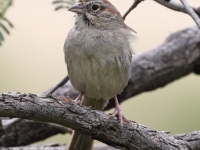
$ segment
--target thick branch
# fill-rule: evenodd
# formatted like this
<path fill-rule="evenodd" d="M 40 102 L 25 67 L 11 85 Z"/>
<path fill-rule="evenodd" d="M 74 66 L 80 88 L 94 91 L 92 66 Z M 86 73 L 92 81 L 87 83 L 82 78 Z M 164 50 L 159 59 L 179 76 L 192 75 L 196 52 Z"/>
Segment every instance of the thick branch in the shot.
<path fill-rule="evenodd" d="M 132 75 L 129 84 L 124 91 L 119 97 L 119 99 L 121 102 L 130 97 L 141 93 L 145 91 L 152 90 L 163 86 L 173 81 L 174 80 L 186 75 L 192 72 L 200 73 L 200 34 L 198 28 L 194 27 L 189 29 L 184 30 L 171 35 L 162 45 L 154 49 L 148 51 L 142 54 L 136 55 L 134 56 L 132 64 Z M 68 96 L 74 98 L 77 96 L 78 92 L 74 90 L 69 82 L 60 88 L 54 93 L 56 97 L 63 96 L 61 95 Z M 8 134 L 3 134 L 0 141 L 4 141 L 2 138 L 6 138 L 6 136 L 11 135 L 9 139 L 7 136 L 7 141 L 9 146 L 9 141 L 12 141 L 12 135 L 15 135 L 15 133 L 10 133 Z M 29 142 L 27 139 L 19 137 L 31 129 L 29 128 L 23 133 L 16 136 L 23 140 L 26 146 Z M 111 100 L 107 108 L 108 109 L 115 105 Z M 33 130 L 37 133 L 40 133 L 39 128 Z M 50 135 L 44 133 L 44 138 Z M 30 138 L 37 134 L 30 135 Z M 63 132 L 58 130 L 58 134 Z M 18 127 L 13 128 L 20 128 L 20 123 Z M 45 133 L 49 133 L 47 132 L 43 131 Z M 15 143 L 20 143 L 19 141 Z"/>
<path fill-rule="evenodd" d="M 67 102 L 53 98 L 49 97 L 38 97 L 37 95 L 31 94 L 10 93 L 0 94 L 0 116 L 14 117 L 18 117 L 26 119 L 32 119 L 40 121 L 57 123 L 71 128 L 84 134 L 92 135 L 92 139 L 93 138 L 115 147 L 124 148 L 132 150 L 141 150 L 148 149 L 152 150 L 159 149 L 157 150 L 182 149 L 186 150 L 189 149 L 200 149 L 200 132 L 194 132 L 189 134 L 170 136 L 164 132 L 158 132 L 154 130 L 133 122 L 131 126 L 125 123 L 121 128 L 117 119 L 110 119 L 109 115 L 106 114 L 100 111 L 94 110 L 88 107 L 76 105 L 75 103 L 71 102 Z"/>
<path fill-rule="evenodd" d="M 37 122 L 28 120 L 24 120 L 14 119 L 17 121 L 12 123 L 8 123 L 8 125 L 5 124 L 3 129 L 4 133 L 2 133 L 0 140 L 0 146 L 8 147 L 26 145 L 31 144 L 38 141 L 43 140 L 56 134 L 60 133 L 62 134 L 69 133 L 72 131 L 66 127 L 61 126 L 59 125 L 41 122 Z M 9 120 L 8 120 L 9 122 L 11 121 Z"/>
<path fill-rule="evenodd" d="M 42 149 L 49 150 L 65 150 L 67 149 L 67 145 L 63 144 L 46 144 L 44 145 L 37 145 L 23 146 L 17 147 L 1 148 L 1 150 L 44 150 Z M 108 146 L 103 144 L 98 144 L 93 146 L 93 150 L 120 150 L 113 147 Z"/>
<path fill-rule="evenodd" d="M 134 56 L 132 62 L 132 72 L 130 80 L 128 86 L 124 89 L 123 93 L 118 96 L 120 102 L 125 101 L 126 99 L 139 94 L 146 91 L 150 91 L 164 86 L 169 83 L 190 73 L 196 72 L 194 73 L 200 74 L 200 32 L 197 27 L 192 27 L 194 28 L 189 28 L 175 33 L 168 37 L 166 41 L 161 45 L 156 48 L 150 50 L 146 52 Z M 54 96 L 58 97 L 63 95 L 65 96 L 69 96 L 74 99 L 78 94 L 78 92 L 74 90 L 69 82 L 62 87 L 55 91 Z M 112 108 L 114 105 L 114 101 L 111 99 L 106 109 Z"/>

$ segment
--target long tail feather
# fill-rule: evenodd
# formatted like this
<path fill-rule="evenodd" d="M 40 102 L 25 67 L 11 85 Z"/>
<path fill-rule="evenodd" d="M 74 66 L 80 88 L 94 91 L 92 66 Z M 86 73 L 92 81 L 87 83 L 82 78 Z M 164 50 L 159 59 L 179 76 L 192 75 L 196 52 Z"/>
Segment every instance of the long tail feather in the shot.
<path fill-rule="evenodd" d="M 68 150 L 92 150 L 93 141 L 90 136 L 81 134 L 79 132 L 75 131 L 75 133 L 74 131 L 72 137 Z M 99 100 L 92 98 L 91 98 L 84 96 L 83 99 L 83 105 L 90 106 L 95 109 L 98 110 L 103 110 L 106 105 L 107 105 L 108 101 L 108 100 L 99 99 Z"/>

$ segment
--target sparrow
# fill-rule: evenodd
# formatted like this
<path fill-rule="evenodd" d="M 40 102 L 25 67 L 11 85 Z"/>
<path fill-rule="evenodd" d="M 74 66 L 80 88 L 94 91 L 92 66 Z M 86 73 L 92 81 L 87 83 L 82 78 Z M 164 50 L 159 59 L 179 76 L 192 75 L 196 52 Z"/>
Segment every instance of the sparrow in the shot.
<path fill-rule="evenodd" d="M 123 114 L 117 99 L 117 95 L 121 93 L 127 84 L 131 73 L 131 64 L 133 52 L 131 45 L 131 43 L 135 37 L 134 34 L 134 30 L 127 26 L 118 10 L 107 0 L 78 0 L 80 1 L 68 9 L 70 11 L 76 13 L 75 22 L 74 26 L 68 34 L 64 44 L 64 48 L 65 60 L 67 67 L 69 78 L 74 88 L 80 92 L 80 94 L 75 100 L 76 104 L 81 104 L 92 107 L 97 110 L 103 110 L 106 106 L 111 98 L 114 98 L 115 104 L 115 110 L 111 117 L 118 116 L 119 122 L 123 126 L 123 120 L 130 122 Z M 73 134 L 68 150 L 91 150 L 93 141 L 90 136 L 81 134 L 75 131 Z"/>

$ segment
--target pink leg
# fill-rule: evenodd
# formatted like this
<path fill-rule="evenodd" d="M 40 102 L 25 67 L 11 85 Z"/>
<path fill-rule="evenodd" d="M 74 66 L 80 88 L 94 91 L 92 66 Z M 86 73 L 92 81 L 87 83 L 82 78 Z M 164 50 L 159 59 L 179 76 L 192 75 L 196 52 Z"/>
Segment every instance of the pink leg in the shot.
<path fill-rule="evenodd" d="M 117 116 L 117 114 L 120 122 L 120 125 L 123 126 L 123 118 L 126 122 L 131 123 L 131 121 L 124 116 L 121 109 L 120 110 L 120 106 L 118 102 L 117 96 L 114 97 L 115 105 L 115 111 L 112 113 L 111 118 Z"/>
<path fill-rule="evenodd" d="M 80 105 L 81 104 L 82 96 L 85 94 L 82 93 L 80 94 L 79 95 L 74 101 L 76 104 Z"/>

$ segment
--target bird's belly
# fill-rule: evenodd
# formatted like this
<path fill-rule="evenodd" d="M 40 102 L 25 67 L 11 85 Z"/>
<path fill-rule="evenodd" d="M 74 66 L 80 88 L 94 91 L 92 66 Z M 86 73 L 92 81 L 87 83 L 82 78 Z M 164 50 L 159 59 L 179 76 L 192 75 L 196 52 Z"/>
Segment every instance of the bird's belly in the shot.
<path fill-rule="evenodd" d="M 89 97 L 99 99 L 109 99 L 122 92 L 122 91 L 126 85 L 129 77 L 129 68 L 128 64 L 127 64 L 114 61 L 113 62 L 114 58 L 112 59 L 111 60 L 109 55 L 109 59 L 106 58 L 107 56 L 101 58 L 95 57 L 83 57 L 83 54 L 82 57 L 76 58 L 69 64 L 68 69 L 70 80 L 73 86 L 80 92 L 82 92 Z"/>

